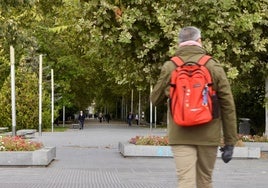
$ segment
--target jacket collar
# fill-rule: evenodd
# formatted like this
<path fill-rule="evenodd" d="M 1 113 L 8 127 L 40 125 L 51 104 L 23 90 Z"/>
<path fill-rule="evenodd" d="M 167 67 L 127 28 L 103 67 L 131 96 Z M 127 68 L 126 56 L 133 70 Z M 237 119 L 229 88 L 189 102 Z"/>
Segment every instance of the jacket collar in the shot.
<path fill-rule="evenodd" d="M 187 56 L 191 54 L 192 55 L 202 54 L 206 54 L 206 50 L 203 48 L 195 45 L 191 45 L 189 46 L 183 46 L 179 47 L 179 48 L 176 53 L 175 55 L 178 56 Z"/>
<path fill-rule="evenodd" d="M 195 41 L 189 40 L 191 41 L 186 41 L 179 44 L 179 47 L 186 46 L 197 46 L 202 47 L 202 44 L 196 41 Z"/>

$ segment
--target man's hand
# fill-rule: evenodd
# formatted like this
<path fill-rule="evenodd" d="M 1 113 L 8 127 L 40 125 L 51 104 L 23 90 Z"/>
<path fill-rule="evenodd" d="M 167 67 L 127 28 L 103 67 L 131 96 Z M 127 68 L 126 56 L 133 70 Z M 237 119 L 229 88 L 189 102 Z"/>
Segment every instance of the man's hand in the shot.
<path fill-rule="evenodd" d="M 221 158 L 222 156 L 222 160 L 226 163 L 228 163 L 232 158 L 234 146 L 229 145 L 225 145 L 225 146 L 220 148 L 220 151 L 223 152 Z"/>

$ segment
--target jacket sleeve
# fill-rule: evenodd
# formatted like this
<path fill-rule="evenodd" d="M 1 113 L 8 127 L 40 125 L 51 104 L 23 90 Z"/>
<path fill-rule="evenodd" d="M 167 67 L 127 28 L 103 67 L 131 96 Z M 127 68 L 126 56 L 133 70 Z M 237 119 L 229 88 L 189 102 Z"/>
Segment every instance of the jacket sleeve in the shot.
<path fill-rule="evenodd" d="M 169 92 L 170 76 L 172 69 L 171 71 L 170 64 L 173 62 L 169 61 L 165 63 L 164 62 L 163 68 L 162 66 L 161 72 L 156 84 L 155 85 L 151 93 L 150 98 L 151 102 L 155 105 L 157 106 L 157 104 L 158 106 L 161 102 L 162 104 L 169 95 Z"/>
<path fill-rule="evenodd" d="M 213 79 L 214 84 L 216 81 L 216 89 L 219 102 L 220 106 L 222 125 L 224 140 L 224 144 L 229 145 L 235 145 L 237 141 L 237 125 L 236 112 L 235 105 L 230 85 L 225 72 L 223 68 L 221 67 L 219 63 L 215 63 L 214 67 L 212 72 L 214 80 Z"/>

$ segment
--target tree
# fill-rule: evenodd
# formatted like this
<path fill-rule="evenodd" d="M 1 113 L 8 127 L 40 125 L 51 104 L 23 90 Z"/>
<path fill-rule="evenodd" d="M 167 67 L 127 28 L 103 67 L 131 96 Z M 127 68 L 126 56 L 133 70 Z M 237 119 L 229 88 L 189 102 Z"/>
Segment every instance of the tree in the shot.
<path fill-rule="evenodd" d="M 55 75 L 56 91 L 62 98 L 57 102 L 57 106 L 75 106 L 82 109 L 93 101 L 99 104 L 114 104 L 113 98 L 128 98 L 131 90 L 142 92 L 143 101 L 148 101 L 150 84 L 154 84 L 164 61 L 168 60 L 174 53 L 177 47 L 177 36 L 180 29 L 187 25 L 193 25 L 199 27 L 202 31 L 204 47 L 223 65 L 231 82 L 237 104 L 238 117 L 248 116 L 255 121 L 257 127 L 263 127 L 264 81 L 268 71 L 267 62 L 267 48 L 268 44 L 267 29 L 267 10 L 268 4 L 266 0 L 255 1 L 251 0 L 199 0 L 161 1 L 145 0 L 136 1 L 130 0 L 99 0 L 93 1 L 77 0 L 19 1 L 4 1 L 1 5 L 2 10 L 0 20 L 1 24 L 0 28 L 4 37 L 0 39 L 2 45 L 0 53 L 2 61 L 0 65 L 1 75 L 8 76 L 7 72 L 8 50 L 11 43 L 15 45 L 18 52 L 16 59 L 20 59 L 22 53 L 29 59 L 27 66 L 34 68 L 38 66 L 34 56 L 35 52 L 45 54 L 44 65 L 54 69 Z M 253 104 L 258 104 L 246 113 L 242 108 Z M 250 98 L 251 100 L 240 101 L 244 98 Z"/>
<path fill-rule="evenodd" d="M 30 1 L 14 0 L 12 1 L 2 1 L 0 4 L 1 8 L 0 15 L 0 27 L 2 35 L 0 40 L 1 46 L 0 45 L 1 65 L 1 88 L 0 92 L 1 102 L 0 100 L 1 111 L 0 116 L 2 120 L 2 126 L 6 126 L 11 127 L 11 95 L 9 69 L 9 46 L 12 45 L 15 49 L 16 61 L 15 65 L 16 69 L 16 99 L 17 121 L 17 129 L 28 128 L 38 128 L 38 81 L 37 77 L 38 69 L 38 43 L 37 39 L 33 34 L 41 19 L 40 15 L 37 11 L 36 1 L 34 0 Z M 46 91 L 43 91 L 43 127 L 48 126 L 50 121 L 50 105 L 48 95 Z"/>
<path fill-rule="evenodd" d="M 236 1 L 232 0 L 226 1 L 185 1 L 165 1 L 155 2 L 145 1 L 123 3 L 122 13 L 120 42 L 130 46 L 134 46 L 136 50 L 141 48 L 145 52 L 141 59 L 148 59 L 144 64 L 148 63 L 157 64 L 153 69 L 160 67 L 163 62 L 161 58 L 157 58 L 153 62 L 149 54 L 158 46 L 166 47 L 163 52 L 158 50 L 159 54 L 163 54 L 165 58 L 173 54 L 176 46 L 175 38 L 180 28 L 187 25 L 194 25 L 201 28 L 202 32 L 204 45 L 208 51 L 224 65 L 233 87 L 238 107 L 238 117 L 242 117 L 246 115 L 253 116 L 252 119 L 256 121 L 256 126 L 263 127 L 264 123 L 263 108 L 259 109 L 264 103 L 264 80 L 267 73 L 267 18 L 267 1 Z M 147 45 L 146 41 L 141 41 L 139 47 L 135 46 L 137 42 L 137 34 L 143 33 L 150 36 L 145 36 L 140 38 L 148 38 L 154 36 L 154 32 L 150 30 L 154 25 L 157 33 L 164 36 L 163 39 L 151 45 Z M 241 104 L 251 106 L 252 103 L 256 105 L 246 114 Z M 248 100 L 241 101 L 241 95 L 245 94 L 255 96 Z M 150 16 L 146 17 L 148 9 L 150 12 Z M 134 55 L 137 59 L 141 56 Z M 154 75 L 152 80 L 156 80 Z M 259 114 L 251 113 L 254 111 Z M 148 27 L 148 20 L 150 20 Z M 167 40 L 169 44 L 165 43 Z"/>
<path fill-rule="evenodd" d="M 28 70 L 23 67 L 19 67 L 16 72 L 16 88 L 15 86 L 16 94 L 16 112 L 17 118 L 16 129 L 38 129 L 38 120 L 39 116 L 38 111 L 39 107 L 38 88 L 38 78 L 36 74 Z M 10 86 L 11 84 L 10 77 L 8 77 L 0 91 L 0 107 L 1 111 L 0 115 L 1 121 L 1 126 L 5 126 L 11 128 L 11 90 Z M 43 106 L 42 111 L 43 123 L 42 125 L 44 129 L 50 125 L 50 104 L 49 95 L 45 90 L 43 93 Z"/>

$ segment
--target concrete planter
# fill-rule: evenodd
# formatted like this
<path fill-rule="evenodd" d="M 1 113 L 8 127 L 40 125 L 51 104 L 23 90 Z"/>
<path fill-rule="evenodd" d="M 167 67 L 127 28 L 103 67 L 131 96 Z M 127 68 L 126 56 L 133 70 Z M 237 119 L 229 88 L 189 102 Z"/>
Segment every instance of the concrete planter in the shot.
<path fill-rule="evenodd" d="M 130 156 L 147 156 L 166 157 L 172 157 L 173 155 L 170 146 L 158 146 L 140 145 L 136 145 L 128 143 L 125 143 L 119 142 L 119 150 L 121 154 L 125 157 Z"/>
<path fill-rule="evenodd" d="M 46 166 L 50 164 L 53 159 L 55 159 L 56 155 L 56 147 L 44 147 L 44 148 L 34 151 L 1 151 L 0 154 L 0 166 Z"/>
<path fill-rule="evenodd" d="M 248 147 L 256 147 L 254 148 L 259 147 L 260 148 L 262 152 L 268 152 L 268 142 L 244 142 L 245 146 Z"/>
<path fill-rule="evenodd" d="M 119 152 L 125 157 L 135 156 L 152 157 L 173 157 L 172 151 L 170 146 L 156 146 L 140 145 L 136 145 L 128 143 L 125 143 L 119 142 Z M 234 151 L 233 158 L 260 158 L 261 154 L 261 151 L 259 147 L 255 148 L 256 147 L 235 147 Z M 218 151 L 217 157 L 221 157 L 221 153 L 222 152 Z"/>

